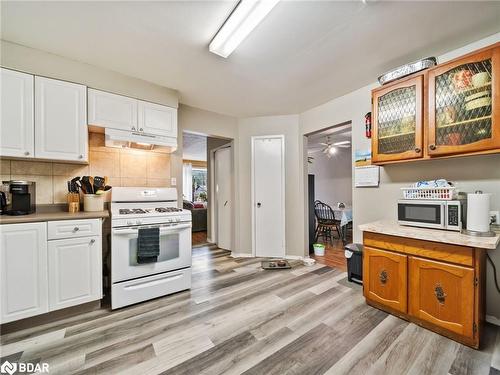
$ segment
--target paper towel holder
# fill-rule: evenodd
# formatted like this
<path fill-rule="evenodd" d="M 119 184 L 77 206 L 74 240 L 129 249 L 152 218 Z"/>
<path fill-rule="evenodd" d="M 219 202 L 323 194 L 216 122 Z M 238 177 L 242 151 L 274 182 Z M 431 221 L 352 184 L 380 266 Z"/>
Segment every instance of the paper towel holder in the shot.
<path fill-rule="evenodd" d="M 490 230 L 490 231 L 483 232 L 468 230 L 466 229 L 462 229 L 461 232 L 463 234 L 471 236 L 480 237 L 492 237 L 496 236 L 496 233 L 495 232 Z M 479 190 L 477 190 L 473 193 L 478 194 L 483 194 L 483 191 Z"/>

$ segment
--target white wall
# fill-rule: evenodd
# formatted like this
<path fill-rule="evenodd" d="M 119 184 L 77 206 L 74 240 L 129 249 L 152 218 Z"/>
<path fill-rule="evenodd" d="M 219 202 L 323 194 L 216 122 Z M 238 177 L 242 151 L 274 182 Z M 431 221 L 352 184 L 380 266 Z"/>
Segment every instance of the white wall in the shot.
<path fill-rule="evenodd" d="M 315 199 L 319 200 L 332 206 L 337 202 L 342 202 L 350 205 L 352 202 L 352 161 L 350 148 L 338 148 L 337 153 L 330 158 L 322 152 L 313 153 L 309 155 L 315 157 L 308 165 L 308 174 L 315 174 Z"/>
<path fill-rule="evenodd" d="M 94 88 L 178 108 L 178 91 L 119 73 L 113 71 L 66 58 L 40 50 L 0 40 L 1 60 L 1 66 L 37 75 L 74 82 Z"/>
<path fill-rule="evenodd" d="M 479 189 L 493 194 L 490 208 L 500 210 L 500 155 L 461 157 L 456 159 L 421 161 L 386 166 L 381 168 L 380 188 L 353 188 L 354 242 L 362 242 L 362 234 L 356 227 L 360 224 L 381 219 L 396 219 L 396 200 L 401 197 L 400 188 L 418 180 L 442 177 L 455 181 L 462 190 L 469 191 Z M 306 134 L 336 124 L 352 120 L 352 136 L 353 152 L 357 149 L 366 149 L 370 147 L 370 140 L 364 136 L 364 115 L 371 110 L 371 90 L 379 86 L 376 82 L 300 114 L 300 123 L 301 133 Z M 489 37 L 438 57 L 441 63 L 464 54 L 500 41 L 500 32 Z M 494 290 L 492 270 L 488 265 L 487 274 L 487 314 L 492 315 L 500 319 L 500 295 Z M 489 253 L 500 271 L 500 248 Z M 303 220 L 303 228 L 308 224 Z"/>
<path fill-rule="evenodd" d="M 258 117 L 240 119 L 238 127 L 238 142 L 239 156 L 237 180 L 237 195 L 236 199 L 239 203 L 236 222 L 238 230 L 237 243 L 237 252 L 251 254 L 252 252 L 251 177 L 251 137 L 263 135 L 285 135 L 285 196 L 286 218 L 285 226 L 286 236 L 286 255 L 293 256 L 304 256 L 304 233 L 302 229 L 301 222 L 304 202 L 301 198 L 303 194 L 302 176 L 297 167 L 302 159 L 302 149 L 299 145 L 299 128 L 297 115 Z"/>

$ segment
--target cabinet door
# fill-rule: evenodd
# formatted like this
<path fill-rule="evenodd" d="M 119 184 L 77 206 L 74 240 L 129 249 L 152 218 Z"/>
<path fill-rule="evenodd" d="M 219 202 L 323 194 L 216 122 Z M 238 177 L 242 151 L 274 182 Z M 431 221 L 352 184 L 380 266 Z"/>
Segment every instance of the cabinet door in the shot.
<path fill-rule="evenodd" d="M 92 89 L 88 89 L 88 98 L 89 102 L 88 113 L 88 124 L 104 127 L 133 131 L 137 130 L 137 100 L 123 96 Z"/>
<path fill-rule="evenodd" d="M 35 156 L 39 158 L 83 162 L 88 160 L 88 135 L 86 121 L 86 87 L 78 84 L 35 76 Z"/>
<path fill-rule="evenodd" d="M 156 104 L 142 101 L 139 101 L 138 112 L 138 121 L 139 131 L 147 133 L 168 136 L 177 138 L 177 109 L 166 106 Z"/>
<path fill-rule="evenodd" d="M 51 311 L 76 305 L 100 299 L 102 296 L 101 247 L 100 236 L 48 241 L 48 248 L 49 290 L 49 307 Z"/>
<path fill-rule="evenodd" d="M 406 313 L 407 309 L 407 256 L 391 252 L 365 247 L 364 251 L 363 268 L 364 281 L 363 285 L 365 298 L 389 307 L 395 310 Z"/>
<path fill-rule="evenodd" d="M 423 93 L 423 76 L 416 76 L 374 91 L 372 95 L 373 106 L 372 162 L 380 162 L 418 158 L 423 156 L 422 144 L 423 122 L 423 102 L 422 97 Z"/>
<path fill-rule="evenodd" d="M 29 223 L 27 224 L 12 224 L 0 226 L 0 235 L 1 241 L 0 252 L 1 288 L 1 324 L 48 312 L 47 275 L 47 250 L 46 223 Z"/>
<path fill-rule="evenodd" d="M 0 156 L 15 157 L 34 157 L 34 109 L 33 105 L 34 89 L 34 77 L 31 75 L 2 68 L 0 79 L 1 110 L 0 139 Z"/>
<path fill-rule="evenodd" d="M 415 317 L 464 336 L 473 337 L 474 301 L 474 270 L 470 268 L 410 257 L 409 264 L 409 314 Z"/>
<path fill-rule="evenodd" d="M 455 154 L 465 152 L 473 152 L 500 148 L 500 46 L 461 58 L 429 70 L 429 124 L 428 151 L 429 155 Z"/>

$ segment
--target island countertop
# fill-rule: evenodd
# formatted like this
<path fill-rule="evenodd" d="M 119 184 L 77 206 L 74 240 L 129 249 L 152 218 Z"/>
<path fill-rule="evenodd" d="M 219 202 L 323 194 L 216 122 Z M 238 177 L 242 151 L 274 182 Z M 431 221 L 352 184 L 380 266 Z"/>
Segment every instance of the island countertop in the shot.
<path fill-rule="evenodd" d="M 472 247 L 486 249 L 496 249 L 500 241 L 500 234 L 498 233 L 493 237 L 477 237 L 462 234 L 459 232 L 443 230 L 422 228 L 407 226 L 403 226 L 394 221 L 388 220 L 381 220 L 359 225 L 358 228 L 364 232 L 369 232 L 416 239 L 451 244 Z"/>

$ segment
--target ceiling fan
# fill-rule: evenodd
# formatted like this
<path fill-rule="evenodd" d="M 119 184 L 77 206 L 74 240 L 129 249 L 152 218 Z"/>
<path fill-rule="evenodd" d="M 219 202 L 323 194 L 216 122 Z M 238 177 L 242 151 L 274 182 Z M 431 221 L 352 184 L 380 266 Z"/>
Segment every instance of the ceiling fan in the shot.
<path fill-rule="evenodd" d="M 341 141 L 333 143 L 331 141 L 329 136 L 327 136 L 327 138 L 326 143 L 318 143 L 323 146 L 326 146 L 317 151 L 320 151 L 327 155 L 330 158 L 337 152 L 337 148 L 347 148 L 351 147 L 351 142 L 347 140 L 345 141 Z"/>

